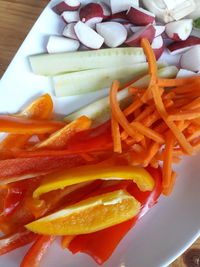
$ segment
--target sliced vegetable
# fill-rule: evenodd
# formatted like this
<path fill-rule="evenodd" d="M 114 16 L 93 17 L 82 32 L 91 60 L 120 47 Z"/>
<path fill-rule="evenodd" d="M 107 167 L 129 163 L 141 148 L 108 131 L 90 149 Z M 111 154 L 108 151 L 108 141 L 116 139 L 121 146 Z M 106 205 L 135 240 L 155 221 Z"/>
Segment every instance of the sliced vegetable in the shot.
<path fill-rule="evenodd" d="M 63 36 L 76 40 L 78 39 L 74 30 L 74 27 L 76 23 L 74 22 L 72 23 L 70 23 L 66 25 L 63 31 Z"/>
<path fill-rule="evenodd" d="M 109 47 L 113 47 L 111 48 L 117 47 L 124 43 L 127 37 L 127 31 L 125 27 L 121 24 L 117 22 L 109 21 L 111 22 L 107 22 L 99 23 L 96 25 L 96 30 L 104 39 L 104 43 Z"/>
<path fill-rule="evenodd" d="M 47 49 L 48 53 L 57 53 L 68 52 L 77 51 L 79 47 L 80 43 L 76 40 L 73 40 L 69 38 L 64 38 L 66 37 L 52 35 L 51 37 L 50 35 L 47 45 Z"/>
<path fill-rule="evenodd" d="M 77 11 L 65 11 L 61 14 L 61 18 L 65 21 L 64 22 L 68 23 L 75 22 L 79 21 L 79 12 Z"/>
<path fill-rule="evenodd" d="M 110 0 L 111 10 L 112 10 L 112 14 L 114 14 L 124 11 L 128 10 L 131 5 L 134 5 L 139 6 L 139 1 L 137 0 L 125 0 L 121 1 L 115 0 Z"/>
<path fill-rule="evenodd" d="M 183 41 L 187 39 L 190 35 L 192 30 L 192 19 L 182 19 L 177 21 L 171 22 L 167 24 L 166 25 L 165 31 L 169 38 L 173 40 L 179 41 Z"/>
<path fill-rule="evenodd" d="M 79 72 L 70 73 L 57 76 L 54 76 L 53 79 L 55 90 L 56 96 L 61 97 L 73 95 L 78 95 L 87 93 L 103 89 L 108 88 L 114 79 L 118 79 L 122 84 L 126 83 L 130 81 L 136 77 L 147 73 L 147 63 L 139 63 L 137 64 L 111 67 L 107 68 L 87 70 Z M 90 81 L 88 84 L 88 79 Z"/>
<path fill-rule="evenodd" d="M 56 13 L 60 15 L 65 11 L 74 11 L 79 9 L 80 5 L 81 5 L 79 0 L 66 0 L 62 1 L 56 5 L 52 8 Z"/>
<path fill-rule="evenodd" d="M 191 48 L 181 56 L 180 63 L 181 68 L 196 72 L 199 71 L 200 71 L 200 47 L 198 46 L 194 46 L 196 47 Z"/>
<path fill-rule="evenodd" d="M 174 55 L 179 54 L 185 52 L 191 48 L 192 47 L 198 45 L 200 45 L 200 38 L 195 36 L 189 36 L 187 40 L 183 41 L 179 42 L 181 41 L 174 42 L 168 45 L 167 47 L 171 55 Z"/>
<path fill-rule="evenodd" d="M 134 6 L 130 6 L 130 7 L 127 13 L 127 17 L 131 23 L 137 25 L 141 26 L 145 25 L 152 24 L 155 22 L 155 15 L 147 10 L 140 7 Z"/>
<path fill-rule="evenodd" d="M 0 255 L 6 254 L 7 253 L 18 248 L 26 245 L 34 241 L 35 241 L 38 236 L 38 235 L 24 228 L 22 228 L 22 229 L 15 233 L 14 233 L 0 237 Z"/>
<path fill-rule="evenodd" d="M 156 204 L 159 197 L 162 191 L 162 178 L 161 172 L 159 168 L 157 169 L 149 168 L 147 169 L 151 174 L 154 179 L 155 183 L 154 191 L 145 192 L 141 192 L 135 184 L 129 185 L 127 189 L 131 195 L 133 195 L 141 204 L 141 208 L 139 213 L 132 219 L 126 222 L 117 225 L 94 233 L 81 235 L 76 236 L 70 243 L 68 247 L 70 251 L 74 254 L 74 253 L 81 252 L 89 254 L 98 264 L 103 264 L 111 255 L 119 243 L 126 234 L 138 221 L 154 204 Z"/>
<path fill-rule="evenodd" d="M 31 231 L 36 232 L 47 234 L 62 235 L 70 235 L 83 234 L 95 232 L 120 223 L 128 220 L 133 217 L 137 215 L 140 209 L 140 204 L 137 200 L 124 190 L 119 190 L 88 198 L 87 199 L 65 208 L 48 216 L 42 218 L 27 225 L 26 226 L 27 229 L 31 229 Z M 80 220 L 83 222 L 80 225 Z"/>
<path fill-rule="evenodd" d="M 147 171 L 143 169 L 138 167 L 128 166 L 106 166 L 102 170 L 101 166 L 95 165 L 89 165 L 87 166 L 83 166 L 71 169 L 72 170 L 66 170 L 54 173 L 50 175 L 47 175 L 40 187 L 36 189 L 33 195 L 35 199 L 36 198 L 43 194 L 48 192 L 54 190 L 67 186 L 83 182 L 90 181 L 98 179 L 108 179 L 112 178 L 129 180 L 133 180 L 137 184 L 141 191 L 147 191 L 153 189 L 154 183 L 152 178 Z"/>
<path fill-rule="evenodd" d="M 162 36 L 157 36 L 159 37 L 154 38 L 152 43 L 151 46 L 153 50 L 157 60 L 160 58 L 163 53 L 165 49 L 165 47 L 164 42 Z"/>
<path fill-rule="evenodd" d="M 97 68 L 112 67 L 144 62 L 146 61 L 142 48 L 115 48 L 113 49 L 103 49 L 95 51 L 83 51 L 50 55 L 46 54 L 32 56 L 29 58 L 33 72 L 36 74 L 51 76 L 58 74 L 76 71 L 78 71 Z"/>
<path fill-rule="evenodd" d="M 99 3 L 91 3 L 87 4 L 81 8 L 79 13 L 80 19 L 82 22 L 86 24 L 93 29 L 95 29 L 96 24 L 101 22 L 103 19 L 104 18 L 103 9 L 102 5 Z"/>
<path fill-rule="evenodd" d="M 20 267 L 30 267 L 30 265 L 33 267 L 37 267 L 39 266 L 44 255 L 49 247 L 56 238 L 56 236 L 40 236 L 35 242 L 33 245 L 28 251 L 22 261 L 20 265 Z"/>

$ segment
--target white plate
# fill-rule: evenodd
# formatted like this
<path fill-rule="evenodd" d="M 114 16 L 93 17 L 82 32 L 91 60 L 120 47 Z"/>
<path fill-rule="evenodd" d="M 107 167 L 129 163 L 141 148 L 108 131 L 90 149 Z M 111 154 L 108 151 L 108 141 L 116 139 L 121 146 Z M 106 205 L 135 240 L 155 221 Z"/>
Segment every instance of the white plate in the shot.
<path fill-rule="evenodd" d="M 102 267 L 159 267 L 168 265 L 194 242 L 200 235 L 200 211 L 199 213 L 200 196 L 199 192 L 200 186 L 200 181 L 199 177 L 200 169 L 200 156 L 196 156 L 191 158 L 186 158 L 176 168 L 179 175 L 177 181 L 175 189 L 170 198 L 161 197 L 158 204 L 152 208 L 130 232 L 123 240 L 110 258 Z M 17 112 L 31 100 L 46 92 L 53 94 L 51 83 L 48 78 L 37 76 L 31 73 L 27 58 L 28 55 L 44 52 L 44 48 L 49 34 L 61 34 L 64 25 L 60 18 L 52 12 L 51 8 L 57 1 L 55 0 L 50 2 L 37 21 L 11 63 L 3 77 L 0 83 L 0 113 L 10 113 Z M 89 256 L 82 254 L 72 255 L 68 252 L 61 249 L 60 242 L 55 242 L 46 255 L 42 266 L 54 267 L 55 266 L 64 267 L 68 266 L 73 267 L 93 267 L 98 266 Z M 54 99 L 55 107 L 55 112 L 61 114 L 66 114 L 85 103 L 90 102 L 98 97 L 106 94 L 106 90 L 84 96 L 69 97 L 62 99 Z M 0 267 L 18 267 L 27 247 L 12 252 L 6 255 L 0 257 Z M 176 61 L 175 58 L 170 58 L 171 62 Z"/>

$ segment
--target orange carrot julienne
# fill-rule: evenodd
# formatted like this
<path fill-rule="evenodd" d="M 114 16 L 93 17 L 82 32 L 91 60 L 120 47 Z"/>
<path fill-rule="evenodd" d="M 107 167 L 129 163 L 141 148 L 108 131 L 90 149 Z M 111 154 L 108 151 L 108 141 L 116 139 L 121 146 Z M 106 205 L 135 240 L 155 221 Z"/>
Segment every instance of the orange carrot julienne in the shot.
<path fill-rule="evenodd" d="M 197 118 L 199 118 L 200 116 L 200 108 L 196 108 L 198 109 L 186 110 L 182 110 L 177 113 L 171 114 L 170 113 L 167 117 L 167 120 L 172 121 L 190 120 Z"/>
<path fill-rule="evenodd" d="M 125 109 L 123 111 L 124 115 L 127 116 L 131 114 L 136 110 L 142 106 L 143 104 L 143 102 L 138 99 L 136 100 L 130 105 Z"/>
<path fill-rule="evenodd" d="M 170 87 L 183 86 L 187 84 L 189 84 L 194 81 L 200 80 L 200 77 L 196 76 L 192 77 L 180 78 L 170 79 L 158 78 L 157 81 L 158 86 L 165 87 Z"/>
<path fill-rule="evenodd" d="M 121 153 L 122 153 L 122 148 L 121 141 L 120 130 L 119 125 L 115 118 L 112 116 L 111 120 L 112 132 L 113 144 L 114 148 L 114 152 Z"/>
<path fill-rule="evenodd" d="M 198 80 L 194 80 L 194 82 L 187 84 L 185 84 L 181 86 L 171 89 L 170 90 L 170 91 L 175 93 L 178 94 L 190 93 L 190 92 L 198 89 L 199 91 L 200 87 L 200 79 Z"/>
<path fill-rule="evenodd" d="M 144 165 L 145 167 L 148 166 L 153 157 L 154 157 L 159 150 L 160 146 L 158 143 L 153 142 L 150 146 L 147 151 L 147 154 L 144 160 Z"/>
<path fill-rule="evenodd" d="M 175 172 L 172 172 L 169 186 L 168 187 L 163 189 L 163 193 L 165 196 L 169 196 L 172 192 L 174 187 L 177 175 Z"/>
<path fill-rule="evenodd" d="M 164 152 L 163 170 L 163 181 L 162 186 L 163 184 L 163 189 L 164 189 L 168 188 L 171 182 L 172 166 L 173 148 L 174 148 L 175 138 L 172 133 L 171 133 L 166 136 L 166 140 Z"/>

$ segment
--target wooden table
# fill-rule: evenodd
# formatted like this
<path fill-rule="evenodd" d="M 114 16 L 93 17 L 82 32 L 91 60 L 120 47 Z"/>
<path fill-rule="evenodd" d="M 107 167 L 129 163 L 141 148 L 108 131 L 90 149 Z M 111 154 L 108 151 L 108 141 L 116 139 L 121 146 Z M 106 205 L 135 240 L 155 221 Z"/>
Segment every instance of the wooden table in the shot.
<path fill-rule="evenodd" d="M 45 6 L 48 2 L 48 0 L 0 0 L 0 78 L 10 62 L 18 49 L 20 45 L 29 31 L 40 13 Z M 200 248 L 200 239 L 194 243 L 192 247 L 174 262 L 170 267 L 177 267 L 196 266 L 196 267 L 200 266 Z M 194 265 L 187 264 L 187 260 L 190 255 L 192 260 L 194 261 Z"/>

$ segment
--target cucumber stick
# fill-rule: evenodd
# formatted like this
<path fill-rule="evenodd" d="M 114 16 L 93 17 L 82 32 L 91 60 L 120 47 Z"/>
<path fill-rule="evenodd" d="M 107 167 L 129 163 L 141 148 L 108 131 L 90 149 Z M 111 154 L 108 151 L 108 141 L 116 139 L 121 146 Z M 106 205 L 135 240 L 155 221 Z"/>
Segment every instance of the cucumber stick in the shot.
<path fill-rule="evenodd" d="M 36 74 L 48 76 L 52 76 L 65 73 L 99 68 L 112 67 L 144 62 L 146 61 L 146 59 L 142 48 L 130 47 L 123 47 L 121 48 L 111 48 L 95 50 L 86 51 L 70 52 L 64 53 L 46 54 L 34 55 L 29 57 L 30 62 L 32 69 L 32 71 Z"/>
<path fill-rule="evenodd" d="M 91 103 L 84 107 L 72 113 L 65 117 L 65 121 L 70 122 L 83 115 L 84 115 L 93 120 L 93 122 L 92 126 L 95 127 L 103 123 L 109 119 L 110 119 L 111 113 L 110 105 L 109 96 L 100 99 L 96 101 Z M 159 78 L 172 78 L 176 77 L 178 70 L 175 66 L 169 66 L 159 69 L 158 74 Z M 126 108 L 129 105 L 132 100 L 129 93 L 127 88 L 124 89 L 118 93 L 118 100 L 122 109 Z M 149 75 L 147 75 L 142 78 L 133 84 L 135 87 L 138 86 L 143 88 L 147 86 L 150 79 Z"/>
<path fill-rule="evenodd" d="M 54 76 L 53 80 L 55 91 L 56 96 L 59 97 L 78 95 L 87 93 L 110 87 L 113 80 L 117 79 L 121 84 L 125 84 L 133 79 L 138 76 L 146 74 L 148 69 L 148 63 L 139 63 L 137 64 L 127 65 L 118 67 L 118 66 L 110 68 L 88 70 L 79 72 L 75 72 L 62 75 Z M 163 66 L 164 64 L 160 65 Z"/>

